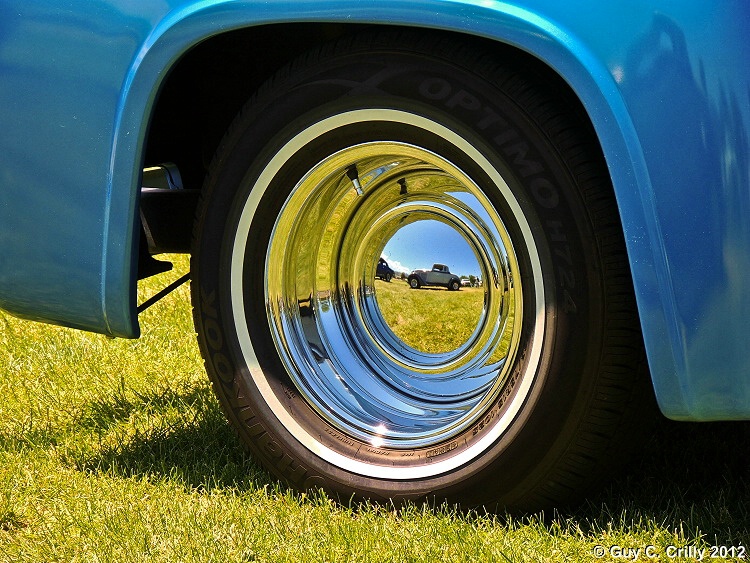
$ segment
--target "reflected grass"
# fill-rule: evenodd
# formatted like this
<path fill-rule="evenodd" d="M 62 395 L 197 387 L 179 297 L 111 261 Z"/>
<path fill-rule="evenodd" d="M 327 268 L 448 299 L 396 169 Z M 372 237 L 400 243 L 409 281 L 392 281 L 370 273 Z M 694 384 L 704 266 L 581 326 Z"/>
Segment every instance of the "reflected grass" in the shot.
<path fill-rule="evenodd" d="M 384 319 L 396 336 L 411 347 L 423 352 L 432 353 L 448 352 L 457 349 L 469 339 L 479 323 L 483 311 L 484 293 L 483 288 L 462 288 L 458 291 L 449 291 L 443 288 L 433 288 L 411 289 L 405 281 L 396 279 L 389 283 L 378 279 L 374 281 L 378 304 Z"/>

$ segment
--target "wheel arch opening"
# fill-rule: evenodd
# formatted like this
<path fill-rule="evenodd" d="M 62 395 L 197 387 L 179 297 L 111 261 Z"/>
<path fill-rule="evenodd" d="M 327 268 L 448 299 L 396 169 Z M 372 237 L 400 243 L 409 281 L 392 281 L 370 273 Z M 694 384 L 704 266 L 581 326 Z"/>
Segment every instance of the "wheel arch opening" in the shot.
<path fill-rule="evenodd" d="M 149 119 L 149 127 L 143 154 L 145 167 L 174 161 L 187 187 L 199 188 L 217 147 L 230 124 L 245 103 L 275 72 L 307 51 L 346 35 L 394 27 L 356 24 L 295 23 L 291 24 L 273 24 L 228 31 L 206 39 L 188 50 L 168 71 L 168 75 L 161 87 Z M 413 33 L 436 34 L 458 37 L 469 49 L 475 48 L 491 55 L 498 61 L 538 75 L 561 95 L 590 126 L 591 134 L 596 136 L 588 114 L 570 85 L 551 67 L 535 56 L 519 48 L 499 41 L 451 31 L 415 29 Z"/>

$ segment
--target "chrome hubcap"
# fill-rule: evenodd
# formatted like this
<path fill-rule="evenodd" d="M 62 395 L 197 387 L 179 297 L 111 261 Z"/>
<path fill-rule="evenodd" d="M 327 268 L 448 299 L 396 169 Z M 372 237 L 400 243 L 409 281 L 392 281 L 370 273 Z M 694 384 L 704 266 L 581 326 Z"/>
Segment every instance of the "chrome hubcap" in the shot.
<path fill-rule="evenodd" d="M 518 262 L 508 230 L 481 188 L 457 166 L 425 148 L 397 142 L 372 142 L 348 147 L 322 160 L 300 180 L 285 203 L 273 229 L 265 267 L 267 313 L 274 344 L 299 392 L 327 423 L 347 435 L 379 448 L 410 449 L 428 447 L 450 439 L 479 421 L 504 390 L 519 345 L 523 306 Z M 477 275 L 482 287 L 452 291 L 445 289 L 412 289 L 396 275 L 390 284 L 375 279 L 376 266 L 384 251 L 421 249 L 419 269 L 446 262 L 442 240 L 423 240 L 410 233 L 421 232 L 445 232 L 459 242 L 454 254 L 463 256 L 476 268 L 474 272 L 453 272 Z M 431 345 L 438 333 L 452 336 L 438 347 Z"/>

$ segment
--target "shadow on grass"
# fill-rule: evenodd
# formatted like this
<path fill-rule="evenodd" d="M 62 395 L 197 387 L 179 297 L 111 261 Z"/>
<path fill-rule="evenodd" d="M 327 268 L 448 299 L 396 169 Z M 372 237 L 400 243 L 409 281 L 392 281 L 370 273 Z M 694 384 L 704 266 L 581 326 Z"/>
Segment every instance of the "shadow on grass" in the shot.
<path fill-rule="evenodd" d="M 678 423 L 660 419 L 636 460 L 618 477 L 578 507 L 545 515 L 528 515 L 520 521 L 543 521 L 549 529 L 572 533 L 599 534 L 613 529 L 623 534 L 638 533 L 659 528 L 681 533 L 691 541 L 700 537 L 710 544 L 750 543 L 750 423 Z M 138 411 L 154 412 L 191 404 L 193 413 L 168 426 L 143 433 L 135 432 L 116 444 L 67 455 L 67 463 L 83 471 L 159 480 L 172 480 L 196 489 L 230 488 L 241 491 L 284 487 L 245 452 L 208 388 L 202 387 L 181 393 L 166 391 L 126 404 L 116 400 L 93 405 L 80 424 L 106 428 Z M 361 503 L 352 509 L 367 509 L 370 503 Z M 433 511 L 444 512 L 446 507 L 435 507 Z"/>
<path fill-rule="evenodd" d="M 195 489 L 232 488 L 242 490 L 256 489 L 276 483 L 275 479 L 263 470 L 242 447 L 236 434 L 230 427 L 212 394 L 207 386 L 179 392 L 166 389 L 154 394 L 138 396 L 136 400 L 127 400 L 117 397 L 91 403 L 79 423 L 80 428 L 100 432 L 109 432 L 109 438 L 95 446 L 78 449 L 68 448 L 61 454 L 63 462 L 81 471 L 158 480 L 169 479 Z M 136 413 L 146 417 L 163 415 L 168 409 L 180 413 L 181 406 L 185 412 L 168 424 L 162 424 L 142 430 L 119 432 L 120 439 L 111 438 L 118 435 L 117 426 Z"/>
<path fill-rule="evenodd" d="M 104 432 L 126 421 L 135 414 L 142 413 L 147 415 L 163 413 L 171 409 L 186 412 L 192 412 L 220 418 L 221 414 L 215 399 L 207 383 L 178 390 L 167 386 L 145 393 L 129 390 L 127 398 L 123 391 L 118 389 L 105 399 L 101 399 L 90 401 L 76 418 L 79 427 L 98 432 Z"/>
<path fill-rule="evenodd" d="M 700 535 L 707 543 L 730 545 L 739 543 L 750 544 L 750 422 L 704 423 L 681 423 L 660 419 L 657 424 L 652 437 L 645 443 L 638 459 L 634 460 L 623 474 L 575 510 L 556 515 L 562 520 L 577 526 L 586 534 L 605 531 L 613 526 L 618 530 L 647 529 L 659 526 L 671 531 L 677 531 L 694 540 Z"/>

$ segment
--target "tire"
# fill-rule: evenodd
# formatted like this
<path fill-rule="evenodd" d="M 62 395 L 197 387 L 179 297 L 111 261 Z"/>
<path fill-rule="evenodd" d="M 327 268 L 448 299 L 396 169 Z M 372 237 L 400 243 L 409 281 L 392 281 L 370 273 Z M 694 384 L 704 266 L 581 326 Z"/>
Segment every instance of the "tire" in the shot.
<path fill-rule="evenodd" d="M 621 229 L 604 161 L 586 116 L 561 94 L 565 89 L 512 60 L 499 62 L 479 48 L 430 35 L 386 33 L 347 39 L 308 55 L 279 73 L 242 110 L 220 146 L 204 186 L 193 251 L 192 299 L 199 343 L 216 395 L 243 442 L 272 473 L 299 490 L 319 487 L 340 499 L 445 500 L 466 505 L 528 510 L 574 502 L 618 462 L 622 439 L 643 407 L 644 357 Z M 373 267 L 398 223 L 431 213 L 472 242 L 486 284 L 481 320 L 471 338 L 454 351 L 429 355 L 404 345 L 383 323 L 372 287 Z"/>
<path fill-rule="evenodd" d="M 460 287 L 460 282 L 459 282 L 455 280 L 451 281 L 449 285 L 449 289 L 452 291 L 458 291 Z"/>
<path fill-rule="evenodd" d="M 392 276 L 389 272 L 385 277 L 385 281 L 390 283 L 392 278 Z"/>
<path fill-rule="evenodd" d="M 421 284 L 419 278 L 415 277 L 413 277 L 408 280 L 411 289 L 417 289 L 421 288 Z"/>

